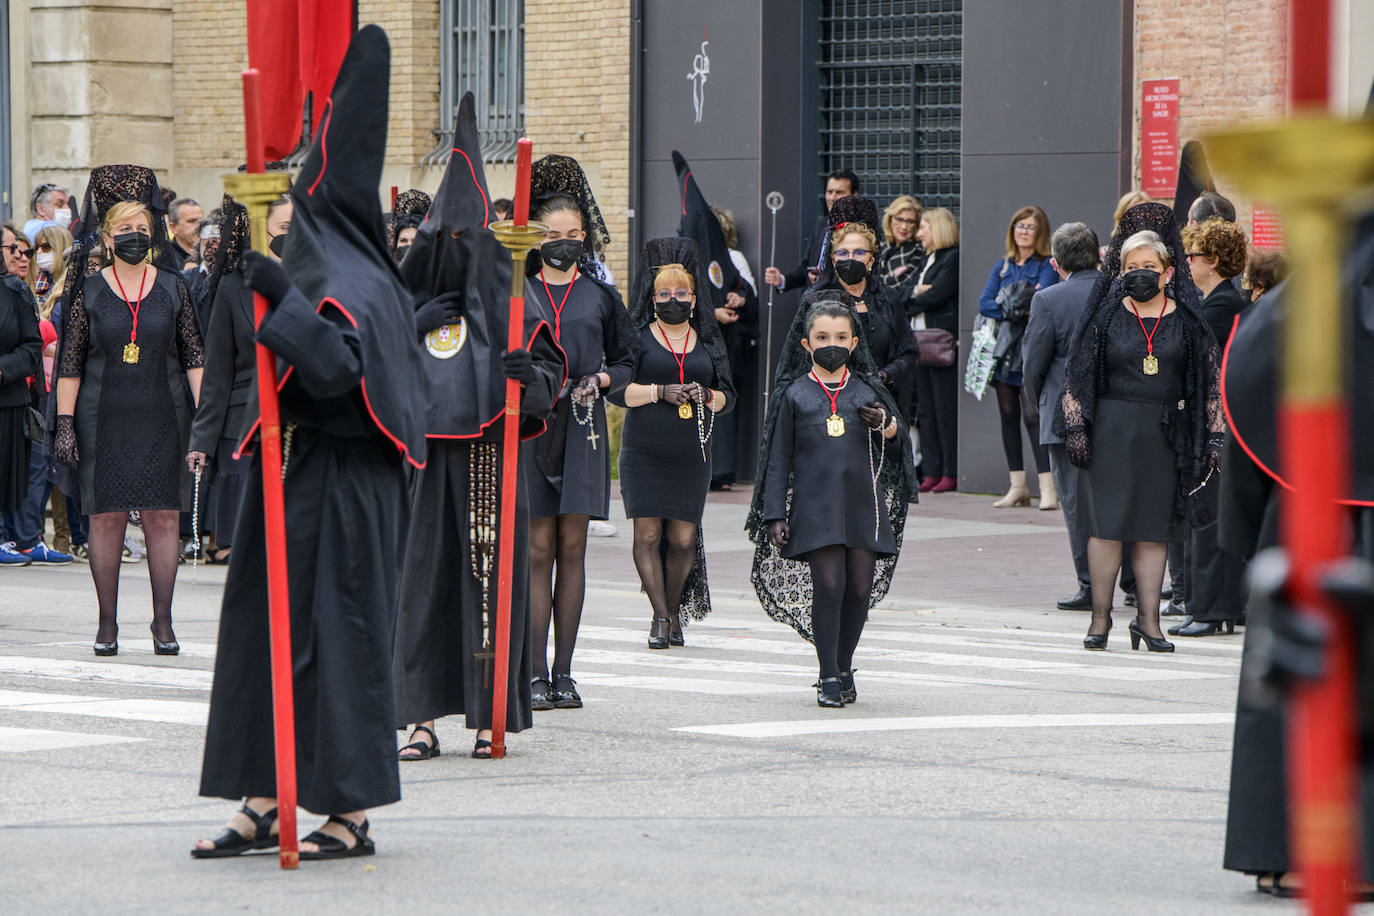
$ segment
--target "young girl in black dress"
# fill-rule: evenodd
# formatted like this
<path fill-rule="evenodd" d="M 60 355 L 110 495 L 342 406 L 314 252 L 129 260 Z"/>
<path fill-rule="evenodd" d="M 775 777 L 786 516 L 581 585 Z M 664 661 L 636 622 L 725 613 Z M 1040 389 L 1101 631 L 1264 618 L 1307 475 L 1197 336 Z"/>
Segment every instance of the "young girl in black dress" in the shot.
<path fill-rule="evenodd" d="M 820 298 L 794 323 L 765 430 L 759 465 L 767 468 L 757 486 L 749 526 L 756 546 L 753 583 L 767 611 L 814 641 L 819 662 L 818 705 L 837 709 L 857 699 L 851 662 L 870 608 L 886 594 L 899 549 L 906 507 L 914 493 L 914 474 L 908 451 L 899 445 L 906 430 L 895 401 L 879 380 L 855 314 L 843 303 Z M 809 608 L 802 606 L 809 591 Z"/>
<path fill-rule="evenodd" d="M 681 237 L 651 240 L 645 247 L 632 306 L 639 345 L 633 382 L 613 401 L 627 408 L 619 459 L 621 489 L 626 513 L 634 528 L 633 559 L 654 613 L 648 648 L 668 649 L 670 645 L 684 645 L 682 627 L 688 617 L 703 618 L 710 610 L 700 523 L 711 479 L 711 435 L 720 414 L 734 407 L 735 397 L 727 353 L 708 297 L 699 302 L 696 292 L 708 284 L 695 241 Z"/>

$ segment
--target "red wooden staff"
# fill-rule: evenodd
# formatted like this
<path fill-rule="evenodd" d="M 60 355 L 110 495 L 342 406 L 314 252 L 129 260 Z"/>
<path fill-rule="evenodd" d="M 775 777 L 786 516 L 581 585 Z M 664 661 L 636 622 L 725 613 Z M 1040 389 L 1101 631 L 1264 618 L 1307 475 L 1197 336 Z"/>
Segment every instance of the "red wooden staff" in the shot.
<path fill-rule="evenodd" d="M 269 349 L 260 343 L 256 344 L 260 429 L 260 452 L 263 486 L 268 593 L 278 813 L 280 824 L 280 866 L 285 869 L 297 868 L 299 860 L 296 818 L 297 789 L 287 553 L 282 472 L 282 449 L 276 359 Z M 247 173 L 265 177 L 265 155 L 262 141 L 258 70 L 250 69 L 242 72 L 247 150 Z M 266 200 L 259 201 L 251 218 L 255 243 L 265 242 L 266 203 L 280 192 L 272 191 Z M 264 296 L 254 293 L 255 324 L 260 328 L 269 308 Z M 266 245 L 254 244 L 260 251 Z"/>
<path fill-rule="evenodd" d="M 498 584 L 495 629 L 495 665 L 493 690 L 492 739 L 491 754 L 493 758 L 505 757 L 505 744 L 513 572 L 514 535 L 519 452 L 520 382 L 507 378 L 503 425 L 501 491 L 498 555 Z M 516 248 L 505 237 L 501 240 L 512 252 L 512 286 L 508 317 L 507 353 L 524 348 L 523 252 L 529 248 Z M 527 229 L 533 141 L 521 138 L 518 143 L 515 190 L 512 219 L 514 229 Z"/>

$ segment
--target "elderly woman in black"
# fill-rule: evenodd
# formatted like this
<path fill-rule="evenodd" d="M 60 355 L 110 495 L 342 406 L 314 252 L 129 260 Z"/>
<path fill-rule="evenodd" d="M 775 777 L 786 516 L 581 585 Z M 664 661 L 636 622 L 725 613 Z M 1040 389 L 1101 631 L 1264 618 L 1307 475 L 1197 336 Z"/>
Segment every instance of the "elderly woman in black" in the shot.
<path fill-rule="evenodd" d="M 1066 367 L 1065 386 L 1054 422 L 1054 433 L 1063 436 L 1070 462 L 1086 471 L 1079 476 L 1079 504 L 1089 526 L 1088 556 L 1093 598 L 1092 623 L 1083 644 L 1087 649 L 1105 649 L 1111 625 L 1111 601 L 1124 541 L 1133 542 L 1132 561 L 1137 580 L 1138 612 L 1130 627 L 1133 649 L 1144 639 L 1150 651 L 1167 652 L 1175 649 L 1159 629 L 1159 601 L 1169 545 L 1189 525 L 1201 527 L 1215 520 L 1215 502 L 1195 495 L 1214 481 L 1226 430 L 1219 390 L 1220 349 L 1202 317 L 1182 243 L 1169 207 L 1147 202 L 1126 212 L 1104 258 L 1103 271 L 1076 331 Z M 1166 295 L 1171 283 L 1176 299 Z"/>
<path fill-rule="evenodd" d="M 648 648 L 663 649 L 684 644 L 682 629 L 688 617 L 703 618 L 710 610 L 700 525 L 711 478 L 710 436 L 718 415 L 733 408 L 735 397 L 726 350 L 710 306 L 699 307 L 696 293 L 708 281 L 694 240 L 664 237 L 645 244 L 631 316 L 640 336 L 633 381 L 612 401 L 629 408 L 623 428 L 619 461 L 622 497 L 634 530 L 633 559 L 653 612 Z"/>
<path fill-rule="evenodd" d="M 83 213 L 90 217 L 90 229 L 69 272 L 57 366 L 57 412 L 52 455 L 79 479 L 82 508 L 90 515 L 90 565 L 99 603 L 99 625 L 93 649 L 98 656 L 117 655 L 117 597 L 123 538 L 129 511 L 140 511 L 146 539 L 153 598 L 153 642 L 157 654 L 177 655 L 179 647 L 172 629 L 171 604 L 178 562 L 180 513 L 192 509 L 192 474 L 184 464 L 194 400 L 198 400 L 204 355 L 194 309 L 166 239 L 159 187 L 150 170 L 131 166 L 105 166 L 92 171 Z M 88 276 L 84 268 L 96 225 L 109 266 Z"/>

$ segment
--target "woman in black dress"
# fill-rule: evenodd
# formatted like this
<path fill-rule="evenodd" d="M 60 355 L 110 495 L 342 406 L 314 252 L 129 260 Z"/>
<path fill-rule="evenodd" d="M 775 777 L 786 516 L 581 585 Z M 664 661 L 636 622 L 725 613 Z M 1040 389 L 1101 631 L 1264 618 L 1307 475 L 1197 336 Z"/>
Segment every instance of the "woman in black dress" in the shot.
<path fill-rule="evenodd" d="M 26 418 L 30 403 L 29 381 L 41 371 L 42 340 L 33 295 L 20 277 L 9 273 L 0 265 L 0 511 L 9 523 L 17 524 L 17 515 L 29 492 L 30 465 L 32 444 L 26 433 Z M 27 565 L 32 561 L 12 544 L 0 544 L 0 564 Z"/>
<path fill-rule="evenodd" d="M 172 629 L 171 604 L 178 564 L 180 513 L 192 509 L 194 484 L 190 469 L 184 464 L 194 403 L 198 400 L 204 356 L 194 308 L 179 271 L 162 267 L 170 248 L 163 234 L 160 191 L 150 170 L 113 165 L 93 170 L 83 212 L 91 220 L 80 255 L 69 269 L 57 370 L 57 409 L 53 456 L 78 476 L 82 507 L 90 516 L 90 565 L 99 603 L 99 625 L 93 650 L 97 656 L 117 655 L 117 596 L 124 535 L 129 511 L 140 511 L 147 543 L 154 617 L 151 628 L 156 653 L 174 655 L 180 650 Z M 103 251 L 113 259 L 103 270 L 87 276 L 85 266 L 97 219 Z"/>
<path fill-rule="evenodd" d="M 858 320 L 846 303 L 821 298 L 798 311 L 782 359 L 760 449 L 760 472 L 746 528 L 756 546 L 752 579 L 759 599 L 770 616 L 790 625 L 815 644 L 819 665 L 817 705 L 836 709 L 857 700 L 852 661 L 869 610 L 886 595 L 900 549 L 907 506 L 915 497 L 915 474 L 908 448 L 902 447 L 905 425 L 894 398 L 879 381 Z"/>
<path fill-rule="evenodd" d="M 646 243 L 633 302 L 633 322 L 639 333 L 634 381 L 612 401 L 627 408 L 619 459 L 621 488 L 627 518 L 632 520 L 634 532 L 633 558 L 654 616 L 647 645 L 653 650 L 684 644 L 682 629 L 688 617 L 703 618 L 710 610 L 703 539 L 699 528 L 711 479 L 710 435 L 720 413 L 733 409 L 735 400 L 727 353 L 710 306 L 699 307 L 696 293 L 707 281 L 695 241 L 682 238 L 663 238 Z"/>
<path fill-rule="evenodd" d="M 1188 528 L 1210 524 L 1215 518 L 1215 500 L 1195 497 L 1214 477 L 1226 431 L 1219 391 L 1219 348 L 1198 311 L 1198 298 L 1170 208 L 1150 202 L 1133 207 L 1123 217 L 1105 256 L 1102 274 L 1085 309 L 1068 356 L 1064 387 L 1053 430 L 1064 437 L 1069 459 L 1086 473 L 1079 475 L 1079 503 L 1089 526 L 1088 556 L 1093 597 L 1093 620 L 1083 644 L 1088 649 L 1105 649 L 1111 624 L 1111 598 L 1121 562 L 1123 541 L 1131 541 L 1139 611 L 1130 626 L 1133 649 L 1143 639 L 1151 651 L 1168 652 L 1174 649 L 1159 629 L 1159 600 L 1170 542 Z M 1171 283 L 1176 298 L 1167 295 Z"/>
<path fill-rule="evenodd" d="M 521 464 L 530 499 L 531 609 L 535 674 L 531 684 L 533 709 L 580 708 L 583 703 L 571 675 L 571 663 L 585 595 L 585 551 L 589 520 L 608 518 L 610 485 L 609 443 L 602 395 L 621 391 L 633 377 L 636 343 L 629 317 L 617 292 L 604 282 L 598 259 L 610 237 L 580 165 L 568 156 L 547 156 L 534 164 L 531 177 L 532 216 L 550 227 L 545 241 L 527 262 L 526 307 L 539 309 L 567 356 L 568 382 L 556 404 L 547 434 L 523 446 Z M 551 670 L 547 660 L 548 634 L 551 622 L 555 631 L 555 656 Z"/>
<path fill-rule="evenodd" d="M 924 329 L 941 329 L 958 336 L 959 250 L 959 229 L 953 215 L 946 208 L 932 208 L 922 214 L 917 237 L 927 254 L 904 301 L 904 308 L 914 332 Z M 921 492 L 947 492 L 957 489 L 958 370 L 955 365 L 946 366 L 926 365 L 918 359 L 915 372 L 918 426 L 923 477 Z"/>
<path fill-rule="evenodd" d="M 207 558 L 211 564 L 227 564 L 235 537 L 245 478 L 252 462 L 245 456 L 235 457 L 247 405 L 254 397 L 256 378 L 255 318 L 253 296 L 243 277 L 240 260 L 251 244 L 248 211 L 226 194 L 221 210 L 220 242 L 209 278 L 208 298 L 213 304 L 206 343 L 206 360 L 201 399 L 193 424 L 187 461 L 193 472 L 214 464 L 215 470 L 211 511 L 214 546 Z M 284 197 L 268 205 L 267 232 L 272 259 L 281 260 L 275 252 L 283 250 L 293 209 L 289 197 Z"/>

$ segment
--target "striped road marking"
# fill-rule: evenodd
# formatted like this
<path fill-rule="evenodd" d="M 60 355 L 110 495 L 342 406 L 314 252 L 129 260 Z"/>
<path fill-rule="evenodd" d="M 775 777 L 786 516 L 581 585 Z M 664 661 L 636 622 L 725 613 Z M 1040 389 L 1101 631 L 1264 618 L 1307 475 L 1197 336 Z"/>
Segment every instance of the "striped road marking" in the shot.
<path fill-rule="evenodd" d="M 18 728 L 0 726 L 0 753 L 16 753 L 47 750 L 58 750 L 90 746 L 119 744 L 140 742 L 147 739 L 128 737 Z"/>
<path fill-rule="evenodd" d="M 762 739 L 805 735 L 895 731 L 973 729 L 1092 727 L 1139 727 L 1193 725 L 1230 725 L 1234 721 L 1232 713 L 1120 714 L 1048 714 L 941 716 L 850 719 L 841 714 L 831 719 L 823 720 L 770 721 L 677 728 L 673 731 L 730 737 Z"/>

